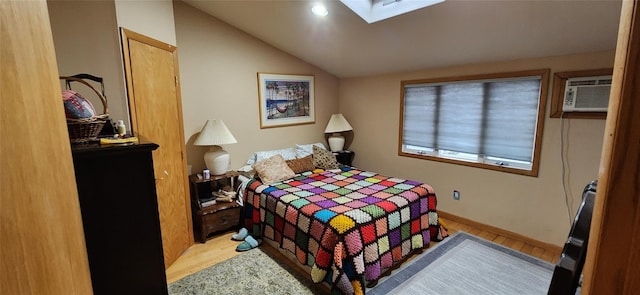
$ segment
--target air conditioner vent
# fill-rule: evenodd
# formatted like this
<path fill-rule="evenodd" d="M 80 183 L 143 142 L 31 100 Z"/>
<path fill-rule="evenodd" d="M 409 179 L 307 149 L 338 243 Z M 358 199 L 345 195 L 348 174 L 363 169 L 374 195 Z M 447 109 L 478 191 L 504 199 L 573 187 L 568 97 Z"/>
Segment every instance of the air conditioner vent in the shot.
<path fill-rule="evenodd" d="M 568 80 L 568 86 L 578 86 L 599 85 L 611 85 L 611 80 L 610 78 L 608 79 L 593 79 L 581 80 L 583 79 L 578 80 L 574 80 L 572 79 Z"/>
<path fill-rule="evenodd" d="M 563 107 L 563 112 L 607 112 L 608 104 L 611 86 L 611 75 L 606 76 L 586 77 L 572 78 L 568 79 L 566 83 Z"/>

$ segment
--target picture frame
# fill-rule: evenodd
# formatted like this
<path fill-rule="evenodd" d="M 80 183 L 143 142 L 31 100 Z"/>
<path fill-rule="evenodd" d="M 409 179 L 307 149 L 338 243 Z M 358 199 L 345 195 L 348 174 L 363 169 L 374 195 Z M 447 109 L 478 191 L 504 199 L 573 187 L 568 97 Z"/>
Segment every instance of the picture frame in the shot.
<path fill-rule="evenodd" d="M 259 103 L 260 129 L 315 123 L 314 75 L 295 75 L 263 73 L 258 73 L 258 89 Z"/>

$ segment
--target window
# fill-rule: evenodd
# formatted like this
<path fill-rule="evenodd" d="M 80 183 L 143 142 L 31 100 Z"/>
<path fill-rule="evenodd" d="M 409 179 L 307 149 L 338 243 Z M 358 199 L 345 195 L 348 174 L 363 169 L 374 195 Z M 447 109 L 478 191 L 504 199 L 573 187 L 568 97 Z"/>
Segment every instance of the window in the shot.
<path fill-rule="evenodd" d="M 427 159 L 534 176 L 537 176 L 539 157 L 539 153 L 548 83 L 549 69 L 521 72 L 441 79 L 402 81 L 401 98 L 401 121 L 399 155 Z"/>

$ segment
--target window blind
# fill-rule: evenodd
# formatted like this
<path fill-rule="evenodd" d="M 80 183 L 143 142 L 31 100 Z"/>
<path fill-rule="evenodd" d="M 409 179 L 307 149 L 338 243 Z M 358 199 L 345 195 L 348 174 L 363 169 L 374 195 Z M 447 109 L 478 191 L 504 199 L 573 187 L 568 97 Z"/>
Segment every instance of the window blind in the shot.
<path fill-rule="evenodd" d="M 405 85 L 404 93 L 403 144 L 430 149 L 443 150 L 529 162 L 533 160 L 533 154 L 537 120 L 538 102 L 540 95 L 540 77 L 530 77 L 502 79 L 498 80 L 414 85 Z"/>

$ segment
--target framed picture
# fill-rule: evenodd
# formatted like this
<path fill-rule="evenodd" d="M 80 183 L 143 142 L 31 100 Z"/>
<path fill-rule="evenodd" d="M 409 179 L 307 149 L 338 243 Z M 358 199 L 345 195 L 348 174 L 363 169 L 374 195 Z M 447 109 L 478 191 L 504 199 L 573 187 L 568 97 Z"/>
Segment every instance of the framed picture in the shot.
<path fill-rule="evenodd" d="M 258 73 L 258 86 L 259 102 L 260 124 L 260 128 L 267 128 L 305 124 L 311 124 L 315 123 L 314 92 L 314 76 L 276 74 Z"/>

